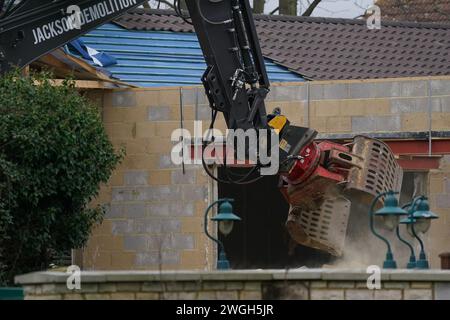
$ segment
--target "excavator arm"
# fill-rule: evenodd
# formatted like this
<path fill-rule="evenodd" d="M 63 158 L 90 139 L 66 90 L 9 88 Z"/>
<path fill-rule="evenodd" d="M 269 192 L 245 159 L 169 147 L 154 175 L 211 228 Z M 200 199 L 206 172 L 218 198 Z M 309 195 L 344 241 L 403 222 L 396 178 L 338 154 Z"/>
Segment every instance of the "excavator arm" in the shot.
<path fill-rule="evenodd" d="M 189 15 L 182 18 L 194 25 L 207 66 L 202 80 L 210 105 L 215 114 L 222 111 L 228 128 L 245 130 L 268 129 L 278 133 L 279 149 L 270 152 L 279 152 L 280 189 L 291 207 L 286 225 L 293 239 L 298 243 L 328 251 L 336 255 L 341 255 L 348 220 L 349 206 L 348 194 L 357 192 L 374 197 L 377 193 L 389 190 L 398 190 L 401 183 L 401 171 L 390 149 L 380 141 L 357 136 L 351 144 L 343 145 L 327 141 L 314 141 L 317 133 L 314 129 L 295 126 L 278 110 L 270 115 L 266 114 L 265 100 L 270 86 L 256 31 L 249 0 L 185 0 Z M 26 66 L 46 54 L 60 47 L 103 24 L 144 3 L 147 0 L 0 0 L 0 75 L 14 68 Z M 179 0 L 174 0 L 178 13 L 182 14 Z M 337 214 L 332 212 L 337 208 L 341 211 Z"/>
<path fill-rule="evenodd" d="M 105 1 L 87 0 L 46 0 L 42 1 L 30 0 L 11 1 L 1 1 L 2 9 L 0 17 L 0 75 L 16 67 L 21 68 L 28 65 L 42 56 L 62 46 L 95 28 L 114 19 L 126 12 L 146 2 L 142 0 L 109 0 Z"/>

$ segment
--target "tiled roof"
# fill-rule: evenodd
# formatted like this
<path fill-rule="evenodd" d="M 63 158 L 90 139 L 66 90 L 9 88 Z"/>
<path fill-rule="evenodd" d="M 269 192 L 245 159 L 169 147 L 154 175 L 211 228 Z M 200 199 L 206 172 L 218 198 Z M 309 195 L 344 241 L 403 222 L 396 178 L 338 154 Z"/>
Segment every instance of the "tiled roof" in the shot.
<path fill-rule="evenodd" d="M 81 37 L 84 43 L 88 46 L 111 55 L 116 58 L 117 64 L 104 68 L 116 78 L 128 83 L 143 87 L 162 86 L 199 85 L 206 66 L 196 35 L 192 33 L 144 30 L 140 31 L 129 30 L 113 24 L 106 24 Z M 305 81 L 302 77 L 295 73 L 266 59 L 265 63 L 267 68 L 269 79 L 273 82 L 292 82 Z"/>
<path fill-rule="evenodd" d="M 255 22 L 264 56 L 312 80 L 380 78 L 421 76 L 444 75 L 450 74 L 450 26 L 446 25 L 386 22 L 380 30 L 369 30 L 364 20 L 304 17 L 256 15 Z M 183 32 L 193 32 L 192 27 L 176 16 L 174 11 L 137 9 L 124 15 L 114 22 L 130 30 L 145 30 Z"/>
<path fill-rule="evenodd" d="M 429 22 L 450 24 L 450 0 L 379 0 L 375 3 L 381 8 L 382 19 L 393 21 Z"/>

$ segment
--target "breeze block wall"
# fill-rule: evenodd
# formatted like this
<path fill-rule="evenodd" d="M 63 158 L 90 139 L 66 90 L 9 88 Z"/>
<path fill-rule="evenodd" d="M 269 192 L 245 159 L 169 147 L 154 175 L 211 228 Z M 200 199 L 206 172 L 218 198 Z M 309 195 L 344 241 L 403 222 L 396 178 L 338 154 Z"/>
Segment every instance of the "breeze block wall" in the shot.
<path fill-rule="evenodd" d="M 126 156 L 123 162 L 117 169 L 108 184 L 104 186 L 94 204 L 107 205 L 108 212 L 102 225 L 95 229 L 88 244 L 77 260 L 85 269 L 193 269 L 207 270 L 213 268 L 215 257 L 214 247 L 203 233 L 203 216 L 206 205 L 216 198 L 216 186 L 205 174 L 201 165 L 185 165 L 185 172 L 170 161 L 170 152 L 173 144 L 170 140 L 172 131 L 182 126 L 193 132 L 194 120 L 203 120 L 202 130 L 208 129 L 211 113 L 202 87 L 182 87 L 184 88 L 119 89 L 88 94 L 100 105 L 105 126 L 114 146 L 126 148 Z M 267 98 L 267 111 L 279 106 L 293 124 L 311 127 L 317 130 L 322 138 L 360 134 L 389 133 L 414 133 L 434 131 L 442 133 L 450 133 L 450 77 L 434 77 L 430 78 L 408 78 L 377 80 L 317 81 L 306 83 L 294 83 L 274 84 Z M 439 268 L 439 253 L 450 250 L 450 164 L 449 156 L 440 154 L 441 168 L 429 172 L 428 192 L 432 209 L 441 216 L 433 223 L 426 240 L 432 267 Z M 220 113 L 215 126 L 225 134 L 226 127 L 223 117 Z"/>
<path fill-rule="evenodd" d="M 99 195 L 93 205 L 106 205 L 107 213 L 102 225 L 95 229 L 85 249 L 77 255 L 76 262 L 86 269 L 118 270 L 125 269 L 208 269 L 214 254 L 212 245 L 203 232 L 203 213 L 213 192 L 200 165 L 186 165 L 184 173 L 181 166 L 176 166 L 171 162 L 170 154 L 172 146 L 171 137 L 172 131 L 180 127 L 180 90 L 176 88 L 167 89 L 119 90 L 90 93 L 89 96 L 100 105 L 106 130 L 114 146 L 118 149 L 123 148 L 126 153 L 124 160 L 115 171 L 108 184 L 103 186 Z M 192 131 L 195 111 L 192 105 L 183 107 L 184 127 Z"/>

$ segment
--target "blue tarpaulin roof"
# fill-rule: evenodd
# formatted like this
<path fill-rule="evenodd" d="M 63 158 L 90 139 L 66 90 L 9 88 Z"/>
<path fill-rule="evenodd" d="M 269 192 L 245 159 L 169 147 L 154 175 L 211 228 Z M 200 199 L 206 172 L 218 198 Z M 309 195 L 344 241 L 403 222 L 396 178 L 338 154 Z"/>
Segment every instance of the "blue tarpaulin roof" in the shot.
<path fill-rule="evenodd" d="M 100 51 L 106 52 L 116 58 L 117 64 L 105 68 L 116 78 L 125 82 L 145 87 L 162 86 L 197 85 L 201 84 L 200 79 L 206 67 L 197 37 L 194 33 L 155 31 L 131 31 L 113 24 L 106 24 L 80 38 L 86 45 Z M 265 60 L 269 78 L 272 82 L 305 81 L 302 77 L 295 73 L 266 59 Z"/>

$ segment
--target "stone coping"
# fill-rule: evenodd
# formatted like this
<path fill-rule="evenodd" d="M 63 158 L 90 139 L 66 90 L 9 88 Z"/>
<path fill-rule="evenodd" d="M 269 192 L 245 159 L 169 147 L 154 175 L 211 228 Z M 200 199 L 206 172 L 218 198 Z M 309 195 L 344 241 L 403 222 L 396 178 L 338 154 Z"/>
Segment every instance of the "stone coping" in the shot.
<path fill-rule="evenodd" d="M 81 275 L 83 283 L 122 282 L 178 281 L 277 281 L 289 280 L 292 281 L 298 280 L 349 281 L 366 281 L 369 275 L 366 270 L 358 269 L 292 269 L 288 270 L 241 270 L 219 271 L 117 271 L 83 271 Z M 390 270 L 384 269 L 381 274 L 381 280 L 386 281 L 425 281 L 450 282 L 450 270 L 408 270 L 404 269 Z M 56 283 L 66 283 L 68 274 L 63 272 L 46 271 L 26 274 L 14 277 L 16 284 L 25 285 Z"/>

